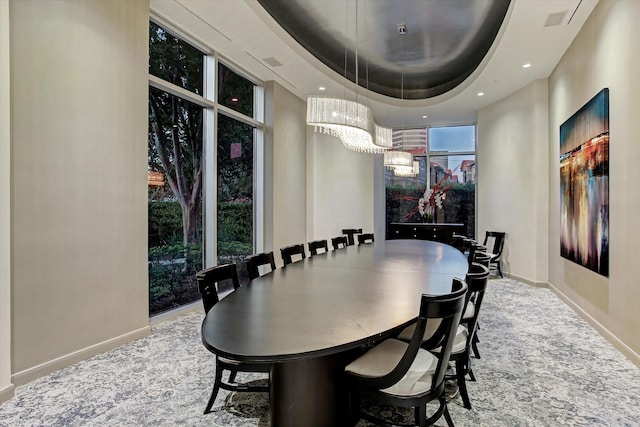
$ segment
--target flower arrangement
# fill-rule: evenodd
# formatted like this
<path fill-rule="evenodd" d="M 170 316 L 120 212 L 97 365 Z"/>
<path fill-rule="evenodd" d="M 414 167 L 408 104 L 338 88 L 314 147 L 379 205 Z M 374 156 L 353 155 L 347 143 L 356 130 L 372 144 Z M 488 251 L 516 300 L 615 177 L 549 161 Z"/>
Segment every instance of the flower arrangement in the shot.
<path fill-rule="evenodd" d="M 442 203 L 446 198 L 446 192 L 442 189 L 437 189 L 433 188 L 427 189 L 424 193 L 423 197 L 418 200 L 418 211 L 422 217 L 432 220 L 435 216 L 436 209 L 442 209 Z"/>
<path fill-rule="evenodd" d="M 452 184 L 450 180 L 453 172 L 449 171 L 432 187 L 425 190 L 421 198 L 406 196 L 401 197 L 401 199 L 408 200 L 417 201 L 417 204 L 415 208 L 405 216 L 405 221 L 418 214 L 424 219 L 429 222 L 434 222 L 436 211 L 443 209 L 443 201 L 446 200 L 446 193 L 450 188 Z"/>

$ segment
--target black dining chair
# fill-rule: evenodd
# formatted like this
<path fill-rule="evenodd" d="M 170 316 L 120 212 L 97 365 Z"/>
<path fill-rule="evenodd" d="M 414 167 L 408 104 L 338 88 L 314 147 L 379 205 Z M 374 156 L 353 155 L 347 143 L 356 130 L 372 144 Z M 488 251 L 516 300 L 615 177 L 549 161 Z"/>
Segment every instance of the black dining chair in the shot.
<path fill-rule="evenodd" d="M 358 244 L 374 243 L 374 234 L 372 233 L 363 233 L 365 234 L 361 234 L 357 235 Z"/>
<path fill-rule="evenodd" d="M 355 244 L 354 234 L 355 235 L 363 233 L 361 228 L 355 229 L 357 228 L 353 228 L 351 229 L 342 229 L 342 234 L 347 236 L 347 243 L 350 247 L 351 246 Z"/>
<path fill-rule="evenodd" d="M 467 256 L 469 267 L 476 259 L 476 253 L 479 253 L 484 252 L 488 249 L 486 247 L 478 243 L 474 240 L 469 239 L 467 242 L 468 246 L 468 251 Z"/>
<path fill-rule="evenodd" d="M 397 339 L 388 339 L 377 345 L 346 366 L 345 371 L 350 386 L 352 422 L 362 418 L 375 424 L 387 424 L 366 412 L 360 410 L 360 400 L 364 398 L 388 406 L 415 408 L 415 426 L 433 425 L 443 414 L 449 427 L 454 427 L 448 410 L 444 392 L 445 386 L 445 375 L 455 337 L 455 333 L 460 321 L 464 304 L 467 285 L 461 279 L 453 279 L 452 293 L 442 295 L 422 295 L 418 318 L 415 322 L 411 339 L 407 342 Z M 435 400 L 439 401 L 439 406 L 431 416 L 427 416 L 427 403 Z M 426 348 L 440 348 L 438 353 L 429 352 Z M 425 331 L 432 331 L 428 340 L 424 341 Z"/>
<path fill-rule="evenodd" d="M 347 236 L 339 236 L 331 239 L 332 245 L 332 247 L 334 251 L 340 248 L 344 248 L 348 246 L 348 243 Z"/>
<path fill-rule="evenodd" d="M 318 255 L 320 253 L 324 253 L 328 252 L 328 246 L 326 238 L 325 240 L 317 240 L 308 242 L 308 247 L 310 254 L 310 256 Z M 323 252 L 318 252 L 319 250 L 323 250 Z"/>
<path fill-rule="evenodd" d="M 475 377 L 472 370 L 470 356 L 475 340 L 477 329 L 477 321 L 488 280 L 489 271 L 487 267 L 477 263 L 473 263 L 465 278 L 468 289 L 465 299 L 461 318 L 455 333 L 450 359 L 455 365 L 455 373 L 447 375 L 447 379 L 456 380 L 464 408 L 471 409 L 471 405 L 466 386 L 466 374 L 475 382 Z M 433 329 L 426 329 L 423 339 L 423 348 L 439 353 L 442 349 L 429 347 L 429 341 L 434 331 Z M 397 338 L 404 341 L 411 341 L 416 325 L 412 325 L 403 330 Z"/>
<path fill-rule="evenodd" d="M 487 231 L 485 234 L 485 238 L 483 244 L 486 248 L 490 244 L 490 240 L 493 240 L 493 244 L 490 250 L 487 250 L 491 256 L 490 263 L 490 267 L 495 267 L 497 271 L 501 278 L 503 277 L 501 266 L 501 257 L 503 250 L 506 237 L 506 232 Z"/>
<path fill-rule="evenodd" d="M 213 389 L 210 398 L 204 411 L 204 415 L 210 412 L 220 389 L 239 392 L 269 392 L 269 386 L 248 385 L 235 383 L 237 372 L 265 373 L 269 373 L 271 368 L 271 364 L 265 364 L 241 362 L 227 357 L 222 357 L 215 354 L 216 359 L 215 364 L 215 376 Z M 225 264 L 202 270 L 196 274 L 199 291 L 201 295 L 205 313 L 208 313 L 210 309 L 219 302 L 219 298 L 217 290 L 217 285 L 222 282 L 228 280 L 232 282 L 234 290 L 238 289 L 239 283 L 236 264 Z M 227 382 L 223 381 L 223 373 L 225 370 L 229 371 L 229 377 Z"/>
<path fill-rule="evenodd" d="M 477 263 L 482 265 L 488 267 L 490 266 L 490 262 L 492 257 L 490 253 L 484 252 L 480 252 L 476 251 L 473 258 L 472 263 Z"/>
<path fill-rule="evenodd" d="M 297 244 L 295 245 L 291 245 L 280 249 L 281 255 L 283 262 L 283 266 L 287 266 L 289 264 L 293 263 L 293 256 L 300 256 L 300 260 L 305 259 L 306 256 L 303 244 Z"/>
<path fill-rule="evenodd" d="M 459 327 L 456 332 L 456 336 L 452 350 L 451 359 L 455 364 L 455 373 L 448 377 L 456 380 L 463 404 L 466 409 L 472 409 L 466 385 L 466 377 L 468 374 L 472 381 L 476 380 L 472 369 L 471 360 L 471 351 L 476 351 L 478 319 L 488 281 L 489 273 L 489 267 L 477 263 L 473 263 L 470 270 L 467 274 L 465 279 L 468 289 L 465 306 Z"/>
<path fill-rule="evenodd" d="M 490 269 L 486 266 L 480 266 L 473 263 L 467 274 L 468 281 L 473 281 L 474 289 L 473 293 L 470 290 L 470 297 L 465 309 L 461 322 L 466 325 L 470 323 L 472 318 L 476 315 L 476 306 L 478 312 L 484 296 L 484 291 L 481 292 L 474 290 L 481 287 L 483 281 L 488 282 L 488 277 L 490 273 Z M 479 341 L 477 332 L 480 328 L 477 319 L 475 319 L 475 331 L 472 338 L 472 350 L 475 358 L 481 359 L 477 344 Z M 479 281 L 480 285 L 475 283 Z"/>
<path fill-rule="evenodd" d="M 257 254 L 250 255 L 245 258 L 245 263 L 249 279 L 252 280 L 260 276 L 259 267 L 264 266 L 270 266 L 270 272 L 274 271 L 276 268 L 273 252 L 265 252 Z"/>

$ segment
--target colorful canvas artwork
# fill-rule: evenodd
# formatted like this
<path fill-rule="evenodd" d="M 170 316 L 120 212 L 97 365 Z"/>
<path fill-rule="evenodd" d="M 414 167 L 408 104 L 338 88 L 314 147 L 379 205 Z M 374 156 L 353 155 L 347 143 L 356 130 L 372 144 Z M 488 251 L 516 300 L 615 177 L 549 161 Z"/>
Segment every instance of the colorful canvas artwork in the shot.
<path fill-rule="evenodd" d="M 560 166 L 561 224 L 560 233 L 561 253 L 563 257 L 605 276 L 609 275 L 609 169 L 608 165 L 609 143 L 609 89 L 604 89 L 593 98 L 564 123 L 560 127 Z"/>

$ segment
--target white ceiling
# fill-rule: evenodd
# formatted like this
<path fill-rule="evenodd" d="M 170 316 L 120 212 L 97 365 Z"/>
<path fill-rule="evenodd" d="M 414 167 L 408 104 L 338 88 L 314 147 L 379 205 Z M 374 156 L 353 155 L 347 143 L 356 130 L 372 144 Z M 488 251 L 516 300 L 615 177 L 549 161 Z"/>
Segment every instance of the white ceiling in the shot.
<path fill-rule="evenodd" d="M 505 21 L 490 52 L 477 70 L 459 86 L 446 94 L 425 100 L 403 101 L 358 89 L 358 100 L 372 107 L 376 122 L 382 126 L 397 127 L 403 125 L 407 127 L 471 122 L 475 121 L 478 110 L 508 96 L 535 80 L 548 77 L 596 5 L 599 0 L 513 0 Z M 256 0 L 151 0 L 152 16 L 161 24 L 179 31 L 198 47 L 212 54 L 214 50 L 229 62 L 247 70 L 254 77 L 263 81 L 274 80 L 301 98 L 316 94 L 354 99 L 354 85 L 320 62 L 297 43 L 265 12 Z M 344 0 L 308 0 L 322 3 L 322 7 L 344 10 Z M 559 17 L 559 25 L 545 26 L 549 18 Z M 532 67 L 525 69 L 521 66 L 529 62 Z M 273 58 L 282 65 L 272 66 Z M 327 87 L 323 93 L 318 90 L 320 86 Z"/>

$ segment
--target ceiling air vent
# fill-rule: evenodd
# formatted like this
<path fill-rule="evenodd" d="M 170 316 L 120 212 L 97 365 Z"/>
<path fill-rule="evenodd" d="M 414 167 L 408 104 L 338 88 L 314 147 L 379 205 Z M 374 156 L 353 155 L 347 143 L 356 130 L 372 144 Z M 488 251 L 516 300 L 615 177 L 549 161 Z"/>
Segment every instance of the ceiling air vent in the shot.
<path fill-rule="evenodd" d="M 264 58 L 261 60 L 273 68 L 278 67 L 282 65 L 278 60 L 273 57 L 267 57 L 269 58 Z"/>

